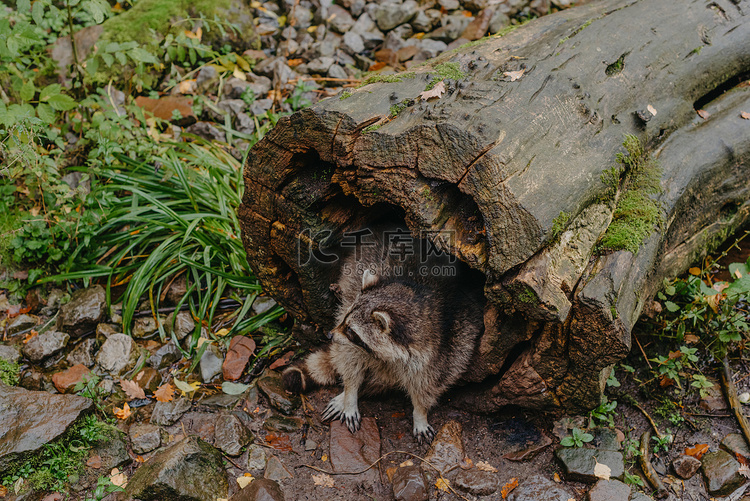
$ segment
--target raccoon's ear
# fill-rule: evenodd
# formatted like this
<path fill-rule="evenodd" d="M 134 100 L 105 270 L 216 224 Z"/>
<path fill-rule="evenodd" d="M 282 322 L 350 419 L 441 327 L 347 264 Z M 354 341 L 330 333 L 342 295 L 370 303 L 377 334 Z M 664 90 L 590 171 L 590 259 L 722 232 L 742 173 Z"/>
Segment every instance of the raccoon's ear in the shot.
<path fill-rule="evenodd" d="M 390 328 L 390 324 L 391 320 L 388 314 L 384 312 L 378 311 L 373 311 L 372 316 L 373 320 L 378 323 L 383 331 L 388 331 Z"/>
<path fill-rule="evenodd" d="M 374 272 L 369 269 L 365 269 L 363 275 L 362 290 L 365 290 L 376 285 L 378 281 L 378 276 Z"/>

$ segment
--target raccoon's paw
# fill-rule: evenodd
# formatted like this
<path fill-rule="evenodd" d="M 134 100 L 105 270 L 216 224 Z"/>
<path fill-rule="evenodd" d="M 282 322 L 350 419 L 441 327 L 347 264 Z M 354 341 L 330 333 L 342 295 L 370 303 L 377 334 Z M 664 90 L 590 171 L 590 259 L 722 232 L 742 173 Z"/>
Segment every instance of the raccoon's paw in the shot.
<path fill-rule="evenodd" d="M 433 440 L 436 434 L 434 430 L 430 425 L 426 423 L 421 425 L 415 424 L 413 430 L 413 434 L 416 438 L 419 444 L 421 445 L 424 443 L 430 444 Z"/>
<path fill-rule="evenodd" d="M 306 376 L 302 368 L 296 366 L 292 366 L 285 369 L 282 374 L 282 378 L 285 389 L 293 393 L 304 393 L 307 385 Z"/>
<path fill-rule="evenodd" d="M 342 393 L 332 399 L 324 411 L 322 417 L 324 421 L 339 419 L 345 424 L 351 433 L 355 433 L 360 427 L 361 417 L 357 407 L 350 408 L 346 408 L 344 401 L 344 393 Z"/>

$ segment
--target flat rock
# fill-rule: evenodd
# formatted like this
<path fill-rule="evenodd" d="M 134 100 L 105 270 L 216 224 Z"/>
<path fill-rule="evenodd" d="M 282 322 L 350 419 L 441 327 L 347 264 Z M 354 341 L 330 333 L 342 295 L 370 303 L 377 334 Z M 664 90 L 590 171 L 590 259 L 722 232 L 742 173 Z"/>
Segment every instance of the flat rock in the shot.
<path fill-rule="evenodd" d="M 146 317 L 139 317 L 134 320 L 132 328 L 132 336 L 138 339 L 146 338 L 152 336 L 158 329 L 158 321 L 152 316 L 148 316 Z"/>
<path fill-rule="evenodd" d="M 38 362 L 61 351 L 67 344 L 70 338 L 68 334 L 56 331 L 47 331 L 32 338 L 27 342 L 23 349 L 23 353 L 26 358 L 32 362 Z"/>
<path fill-rule="evenodd" d="M 616 430 L 604 427 L 598 427 L 591 431 L 593 432 L 594 439 L 592 443 L 596 449 L 603 450 L 619 451 L 621 448 L 621 444 L 619 436 Z"/>
<path fill-rule="evenodd" d="M 223 357 L 217 347 L 212 345 L 202 354 L 200 361 L 200 368 L 202 381 L 205 383 L 209 383 L 222 372 Z"/>
<path fill-rule="evenodd" d="M 104 320 L 106 313 L 106 297 L 104 288 L 98 284 L 89 288 L 76 291 L 72 296 L 70 301 L 66 304 L 60 307 L 57 323 L 57 329 L 67 333 L 74 337 L 79 337 L 87 332 L 95 330 L 97 324 Z"/>
<path fill-rule="evenodd" d="M 686 455 L 679 455 L 672 462 L 673 469 L 679 477 L 686 480 L 694 476 L 701 467 L 701 461 L 692 456 Z"/>
<path fill-rule="evenodd" d="M 16 364 L 20 360 L 21 356 L 21 351 L 17 346 L 13 345 L 0 345 L 0 359 L 6 360 L 8 362 Z"/>
<path fill-rule="evenodd" d="M 417 12 L 418 8 L 418 4 L 413 0 L 407 0 L 403 3 L 387 2 L 380 5 L 375 14 L 377 24 L 379 29 L 386 31 L 394 28 L 411 20 Z"/>
<path fill-rule="evenodd" d="M 404 467 L 399 467 L 394 474 L 392 480 L 392 484 L 393 494 L 396 501 L 428 501 L 428 491 L 422 469 L 417 466 L 406 466 Z"/>
<path fill-rule="evenodd" d="M 230 456 L 237 456 L 243 451 L 244 447 L 250 443 L 254 438 L 250 432 L 244 425 L 239 418 L 232 414 L 221 414 L 216 421 L 214 445 L 226 454 Z"/>
<path fill-rule="evenodd" d="M 182 311 L 175 313 L 174 311 L 167 316 L 165 323 L 165 329 L 167 333 L 171 335 L 173 334 L 180 341 L 183 339 L 195 329 L 195 323 L 190 312 L 188 311 Z"/>
<path fill-rule="evenodd" d="M 273 456 L 268 457 L 264 474 L 264 478 L 275 481 L 287 479 L 293 477 L 292 473 L 286 468 L 278 457 L 271 455 Z"/>
<path fill-rule="evenodd" d="M 589 501 L 628 501 L 631 493 L 631 488 L 627 485 L 617 480 L 606 480 L 600 479 L 589 492 L 586 499 Z"/>
<path fill-rule="evenodd" d="M 292 414 L 301 404 L 301 398 L 297 395 L 288 392 L 284 387 L 283 382 L 279 374 L 269 370 L 265 375 L 258 380 L 258 389 L 268 398 L 270 406 L 286 415 Z"/>
<path fill-rule="evenodd" d="M 303 426 L 304 422 L 301 418 L 290 416 L 286 416 L 275 414 L 266 419 L 262 426 L 268 431 L 277 432 L 290 433 L 299 430 Z"/>
<path fill-rule="evenodd" d="M 153 393 L 158 389 L 162 381 L 162 376 L 158 371 L 151 367 L 146 367 L 141 370 L 133 377 L 133 381 L 137 383 L 142 389 L 147 390 Z"/>
<path fill-rule="evenodd" d="M 122 333 L 122 328 L 121 330 L 120 325 L 108 323 L 101 323 L 96 325 L 95 333 L 97 338 L 100 339 L 102 338 L 107 339 L 114 334 Z"/>
<path fill-rule="evenodd" d="M 8 323 L 6 330 L 8 335 L 13 335 L 19 332 L 27 330 L 34 327 L 38 322 L 38 317 L 31 315 L 25 314 L 21 314 L 11 319 Z"/>
<path fill-rule="evenodd" d="M 472 468 L 468 470 L 461 469 L 456 476 L 454 483 L 455 487 L 460 490 L 478 496 L 485 496 L 491 494 L 497 490 L 498 486 L 498 479 L 495 473 Z"/>
<path fill-rule="evenodd" d="M 126 372 L 134 367 L 139 357 L 139 350 L 133 339 L 129 336 L 117 333 L 112 335 L 106 340 L 97 354 L 96 361 L 98 367 L 116 377 Z"/>
<path fill-rule="evenodd" d="M 443 472 L 462 462 L 465 456 L 464 446 L 462 439 L 462 426 L 459 422 L 451 420 L 445 423 L 438 432 L 425 458 L 425 460 Z"/>
<path fill-rule="evenodd" d="M 135 100 L 135 104 L 143 109 L 146 116 L 153 116 L 173 123 L 182 127 L 188 126 L 196 122 L 197 119 L 192 109 L 193 99 L 187 96 L 164 96 L 157 98 L 152 98 L 144 96 L 138 96 Z M 201 87 L 201 75 L 207 67 L 203 67 L 197 77 L 197 85 Z M 177 113 L 179 118 L 175 118 L 175 113 Z"/>
<path fill-rule="evenodd" d="M 330 430 L 329 455 L 333 471 L 340 472 L 359 471 L 368 467 L 380 457 L 380 437 L 376 420 L 371 417 L 362 417 L 361 428 L 352 434 L 342 422 L 337 420 L 331 423 Z M 379 481 L 378 468 L 374 467 L 369 470 L 355 477 L 359 480 L 373 482 Z"/>
<path fill-rule="evenodd" d="M 38 450 L 45 444 L 59 437 L 78 419 L 80 415 L 93 407 L 93 403 L 90 399 L 75 395 L 52 394 L 44 391 L 29 391 L 22 388 L 8 386 L 0 381 L 0 453 L 0 476 L 4 475 L 9 464 L 15 459 Z"/>
<path fill-rule="evenodd" d="M 248 448 L 247 463 L 246 468 L 249 470 L 263 470 L 266 468 L 267 460 L 267 456 L 264 447 L 257 445 L 251 444 Z"/>
<path fill-rule="evenodd" d="M 740 463 L 724 450 L 714 452 L 710 452 L 704 455 L 702 459 L 702 471 L 706 487 L 709 493 L 714 496 L 727 496 L 743 484 L 745 480 L 739 472 Z"/>
<path fill-rule="evenodd" d="M 281 489 L 277 482 L 266 478 L 257 478 L 244 488 L 232 496 L 229 501 L 284 501 L 285 498 Z"/>
<path fill-rule="evenodd" d="M 124 500 L 161 501 L 171 500 L 190 501 L 213 501 L 217 498 L 228 498 L 228 481 L 221 454 L 218 450 L 197 437 L 190 436 L 153 456 L 149 461 L 141 465 L 127 484 L 124 494 Z"/>
<path fill-rule="evenodd" d="M 147 364 L 152 367 L 158 370 L 163 369 L 178 361 L 182 358 L 182 353 L 172 340 L 161 347 L 148 359 Z"/>
<path fill-rule="evenodd" d="M 164 426 L 168 426 L 174 424 L 191 406 L 190 401 L 186 398 L 181 398 L 168 402 L 163 402 L 157 401 L 152 414 L 150 422 L 153 424 Z"/>
<path fill-rule="evenodd" d="M 133 451 L 137 454 L 142 454 L 150 452 L 161 445 L 161 433 L 159 427 L 151 424 L 143 423 L 138 423 L 130 426 L 128 433 Z"/>
<path fill-rule="evenodd" d="M 95 446 L 90 454 L 99 456 L 101 460 L 101 469 L 105 471 L 109 471 L 113 468 L 118 468 L 132 461 L 127 449 L 127 445 L 122 432 L 114 428 L 108 428 L 103 431 L 103 437 Z"/>
<path fill-rule="evenodd" d="M 233 381 L 239 379 L 242 375 L 246 366 L 256 347 L 254 340 L 247 336 L 234 336 L 230 342 L 228 351 L 222 366 L 222 371 L 224 380 L 229 381 Z"/>
<path fill-rule="evenodd" d="M 56 389 L 61 393 L 72 393 L 76 384 L 93 375 L 93 373 L 84 364 L 78 364 L 64 371 L 58 372 L 52 376 L 52 381 Z"/>
<path fill-rule="evenodd" d="M 653 498 L 652 498 L 645 494 L 640 492 L 635 492 L 631 494 L 630 501 L 653 501 Z"/>
<path fill-rule="evenodd" d="M 611 470 L 611 478 L 621 478 L 624 473 L 624 466 L 623 457 L 621 453 L 617 451 L 613 451 L 579 448 L 563 448 L 556 451 L 556 455 L 564 467 L 566 475 L 569 479 L 590 483 L 596 482 L 598 479 L 594 473 L 594 469 L 597 462 L 607 465 Z"/>
<path fill-rule="evenodd" d="M 726 436 L 722 441 L 720 445 L 720 448 L 730 453 L 734 458 L 738 454 L 750 460 L 750 449 L 743 435 L 738 433 L 733 433 Z"/>
<path fill-rule="evenodd" d="M 518 487 L 512 491 L 508 497 L 508 501 L 568 501 L 572 498 L 575 499 L 575 496 L 562 486 L 555 483 L 551 480 L 539 474 L 534 474 L 522 481 Z"/>
<path fill-rule="evenodd" d="M 80 364 L 92 368 L 95 363 L 94 352 L 96 348 L 96 340 L 92 338 L 86 338 L 75 346 L 66 357 L 66 362 L 71 366 Z"/>

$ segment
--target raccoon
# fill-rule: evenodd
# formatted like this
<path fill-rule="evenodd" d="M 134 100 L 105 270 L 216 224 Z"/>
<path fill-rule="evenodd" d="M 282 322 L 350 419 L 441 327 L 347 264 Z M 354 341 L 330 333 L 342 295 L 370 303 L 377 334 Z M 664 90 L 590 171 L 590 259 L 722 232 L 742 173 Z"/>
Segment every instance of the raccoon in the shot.
<path fill-rule="evenodd" d="M 337 311 L 337 326 L 328 334 L 332 341 L 326 348 L 311 353 L 303 362 L 286 369 L 283 374 L 285 385 L 292 392 L 307 392 L 318 387 L 343 383 L 344 391 L 330 401 L 323 413 L 323 420 L 339 418 L 352 433 L 359 429 L 361 417 L 358 408 L 359 393 L 374 394 L 390 389 L 401 389 L 408 394 L 413 405 L 413 432 L 419 443 L 432 441 L 436 433 L 428 421 L 427 414 L 444 392 L 458 381 L 469 365 L 483 330 L 483 296 L 468 291 L 482 291 L 477 287 L 465 287 L 461 277 L 465 271 L 446 254 L 433 254 L 425 258 L 424 249 L 430 242 L 409 238 L 396 244 L 386 242 L 388 231 L 375 232 L 375 243 L 358 249 L 343 262 L 341 278 L 333 289 L 339 292 L 340 306 Z M 421 252 L 403 252 L 411 247 Z"/>

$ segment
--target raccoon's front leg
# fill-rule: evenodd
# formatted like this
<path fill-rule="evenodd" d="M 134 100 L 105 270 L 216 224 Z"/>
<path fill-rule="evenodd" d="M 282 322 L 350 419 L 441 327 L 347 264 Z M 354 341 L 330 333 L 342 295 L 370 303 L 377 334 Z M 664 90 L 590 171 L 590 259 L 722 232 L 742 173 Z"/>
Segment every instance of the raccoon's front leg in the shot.
<path fill-rule="evenodd" d="M 322 416 L 324 421 L 339 417 L 341 421 L 345 424 L 351 433 L 355 433 L 360 428 L 361 418 L 358 408 L 358 395 L 359 389 L 363 381 L 363 371 L 361 371 L 353 377 L 344 380 L 344 392 L 333 398 L 326 408 Z"/>
<path fill-rule="evenodd" d="M 414 408 L 413 413 L 413 433 L 420 445 L 424 442 L 429 443 L 435 438 L 435 431 L 429 423 L 427 415 L 429 410 L 435 405 L 437 399 L 414 388 L 409 391 L 412 402 Z"/>

